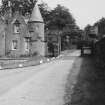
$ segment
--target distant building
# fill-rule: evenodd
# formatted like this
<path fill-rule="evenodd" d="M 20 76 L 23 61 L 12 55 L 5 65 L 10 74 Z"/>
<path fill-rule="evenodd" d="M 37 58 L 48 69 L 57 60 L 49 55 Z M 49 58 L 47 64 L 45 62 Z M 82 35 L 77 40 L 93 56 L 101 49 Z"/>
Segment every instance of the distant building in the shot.
<path fill-rule="evenodd" d="M 99 31 L 97 26 L 90 26 L 89 29 L 84 31 L 84 38 L 83 39 L 87 41 L 91 41 L 96 40 L 99 36 L 99 32 L 97 31 Z"/>
<path fill-rule="evenodd" d="M 99 36 L 98 35 L 98 26 L 92 26 L 90 30 L 90 34 L 93 35 Z"/>
<path fill-rule="evenodd" d="M 32 14 L 27 13 L 25 16 L 22 16 L 20 12 L 18 11 L 16 11 L 13 15 L 10 8 L 5 15 L 0 17 L 0 56 L 4 56 L 17 57 L 24 55 L 33 55 L 37 53 L 39 55 L 45 56 L 46 54 L 46 48 L 44 32 L 44 22 L 39 9 L 37 4 L 33 9 Z"/>

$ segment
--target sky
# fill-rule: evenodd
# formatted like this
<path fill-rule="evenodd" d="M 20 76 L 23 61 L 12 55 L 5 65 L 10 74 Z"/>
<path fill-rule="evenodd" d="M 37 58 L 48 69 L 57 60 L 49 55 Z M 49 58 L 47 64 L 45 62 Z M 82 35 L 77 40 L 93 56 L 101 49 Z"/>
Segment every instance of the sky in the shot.
<path fill-rule="evenodd" d="M 77 25 L 80 26 L 81 30 L 82 29 L 88 24 L 92 25 L 97 21 L 103 17 L 105 17 L 105 0 L 38 0 L 40 1 L 38 2 L 43 1 L 47 3 L 49 7 L 53 8 L 56 7 L 57 4 L 61 4 L 63 6 L 67 7 L 72 14 L 73 16 L 76 20 Z"/>

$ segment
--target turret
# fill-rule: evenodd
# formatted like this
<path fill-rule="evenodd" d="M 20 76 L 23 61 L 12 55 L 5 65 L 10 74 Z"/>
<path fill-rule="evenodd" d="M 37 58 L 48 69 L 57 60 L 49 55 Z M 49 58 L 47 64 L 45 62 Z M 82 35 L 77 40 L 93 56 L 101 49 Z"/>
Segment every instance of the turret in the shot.
<path fill-rule="evenodd" d="M 34 8 L 33 9 L 32 14 L 30 20 L 30 22 L 42 22 L 43 23 L 44 22 L 41 14 L 39 8 L 37 4 L 36 4 Z"/>
<path fill-rule="evenodd" d="M 34 50 L 32 52 L 34 53 L 36 49 L 40 56 L 41 55 L 45 56 L 45 46 L 44 39 L 45 41 L 44 32 L 44 22 L 42 16 L 40 12 L 40 10 L 37 4 L 36 4 L 34 8 L 33 9 L 29 22 L 30 25 L 29 25 L 31 28 L 31 34 L 33 42 L 33 44 L 35 44 L 38 45 L 34 48 L 31 48 Z M 32 45 L 34 46 L 36 45 Z"/>

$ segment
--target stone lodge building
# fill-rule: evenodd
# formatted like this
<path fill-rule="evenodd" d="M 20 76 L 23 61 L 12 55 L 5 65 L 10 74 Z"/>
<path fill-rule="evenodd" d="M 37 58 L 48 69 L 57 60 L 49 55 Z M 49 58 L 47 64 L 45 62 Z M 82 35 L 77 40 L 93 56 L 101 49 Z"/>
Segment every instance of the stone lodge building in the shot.
<path fill-rule="evenodd" d="M 46 46 L 44 34 L 44 22 L 37 4 L 36 4 L 32 12 L 32 14 L 27 13 L 25 16 L 21 15 L 22 14 L 18 11 L 16 11 L 13 15 L 10 8 L 4 16 L 0 16 L 0 56 L 17 57 L 24 55 L 34 55 L 36 52 L 39 55 L 45 56 L 46 52 Z"/>

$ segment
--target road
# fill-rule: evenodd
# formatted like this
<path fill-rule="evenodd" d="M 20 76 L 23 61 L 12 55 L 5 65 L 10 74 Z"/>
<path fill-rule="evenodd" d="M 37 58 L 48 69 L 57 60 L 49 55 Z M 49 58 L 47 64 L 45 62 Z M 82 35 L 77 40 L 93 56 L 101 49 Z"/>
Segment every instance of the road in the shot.
<path fill-rule="evenodd" d="M 74 58 L 68 59 L 61 59 L 61 58 L 36 66 L 29 67 L 25 68 L 14 69 L 10 70 L 1 70 L 0 73 L 0 105 L 62 105 L 64 104 L 63 97 L 65 93 L 65 85 L 67 78 L 68 74 L 69 74 L 75 60 L 75 57 Z M 64 55 L 62 58 L 70 56 L 79 56 L 81 54 L 77 51 L 73 52 L 74 53 Z"/>

